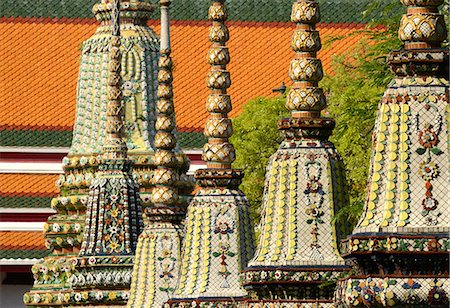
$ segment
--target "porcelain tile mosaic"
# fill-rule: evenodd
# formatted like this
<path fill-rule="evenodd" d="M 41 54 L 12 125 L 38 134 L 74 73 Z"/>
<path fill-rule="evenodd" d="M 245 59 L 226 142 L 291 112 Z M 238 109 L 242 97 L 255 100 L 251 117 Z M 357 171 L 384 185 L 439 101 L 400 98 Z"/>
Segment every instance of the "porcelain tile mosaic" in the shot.
<path fill-rule="evenodd" d="M 212 23 L 209 32 L 209 39 L 212 44 L 207 58 L 211 68 L 208 74 L 206 83 L 211 92 L 206 101 L 206 108 L 209 113 L 209 118 L 206 123 L 204 133 L 208 138 L 208 143 L 204 145 L 202 159 L 207 163 L 207 168 L 196 171 L 195 177 L 200 188 L 189 205 L 186 220 L 186 235 L 183 245 L 179 279 L 174 292 L 167 304 L 171 307 L 233 307 L 247 295 L 240 282 L 240 274 L 253 254 L 253 231 L 248 209 L 248 200 L 239 188 L 243 174 L 242 170 L 231 169 L 231 164 L 235 159 L 235 149 L 228 139 L 232 134 L 232 124 L 227 114 L 232 110 L 230 95 L 226 91 L 231 86 L 230 72 L 225 68 L 231 60 L 226 43 L 229 39 L 229 32 L 225 22 L 227 18 L 227 10 L 223 0 L 213 0 L 208 15 Z"/>
<path fill-rule="evenodd" d="M 120 294 L 111 295 L 105 290 L 99 298 L 83 289 L 90 285 L 94 276 L 98 278 L 101 289 L 110 286 L 110 273 L 96 270 L 98 264 L 110 264 L 111 259 L 106 258 L 92 259 L 92 264 L 87 261 L 93 254 L 112 253 L 132 244 L 142 230 L 136 223 L 140 214 L 146 222 L 152 214 L 152 190 L 158 183 L 155 167 L 167 158 L 158 154 L 153 146 L 157 125 L 154 120 L 157 92 L 156 80 L 158 75 L 157 60 L 159 56 L 158 46 L 159 42 L 154 32 L 145 23 L 154 7 L 145 2 L 121 2 L 120 45 L 120 76 L 122 80 L 111 85 L 120 86 L 124 109 L 114 107 L 117 112 L 121 111 L 123 124 L 108 117 L 111 80 L 110 46 L 112 27 L 110 20 L 112 2 L 104 1 L 94 6 L 94 12 L 101 23 L 95 35 L 83 44 L 78 87 L 76 122 L 73 143 L 68 156 L 63 159 L 64 174 L 59 177 L 57 184 L 60 194 L 50 202 L 58 214 L 50 216 L 45 226 L 46 243 L 52 254 L 34 267 L 35 281 L 32 291 L 24 295 L 24 302 L 29 306 L 83 305 L 90 301 L 99 305 L 104 298 L 109 298 L 108 304 L 120 303 L 126 304 L 131 277 L 135 246 L 126 249 L 127 257 L 118 257 L 113 263 L 122 267 L 118 284 L 122 289 Z M 189 167 L 189 159 L 176 147 L 168 163 L 174 168 L 177 181 L 173 184 L 179 191 L 178 207 L 185 207 L 189 200 L 189 194 L 193 187 L 185 174 Z M 121 137 L 117 137 L 117 142 L 123 142 L 121 152 L 126 151 L 129 162 L 104 166 L 103 152 L 106 146 L 108 133 L 118 134 L 109 128 L 112 123 L 120 128 Z M 39 268 L 53 268 L 52 275 L 44 274 Z M 127 209 L 130 205 L 138 202 L 142 208 Z M 107 187 L 112 197 L 103 197 Z M 100 231 L 109 224 L 116 224 L 107 230 Z M 72 287 L 80 290 L 70 295 Z M 129 219 L 134 222 L 128 225 L 123 222 Z M 125 236 L 128 231 L 133 235 L 129 238 Z M 104 217 L 104 222 L 99 222 L 98 217 Z M 109 214 L 105 213 L 104 206 L 108 207 Z M 85 258 L 78 259 L 80 252 Z M 116 167 L 123 171 L 114 172 Z M 85 223 L 91 226 L 85 229 Z M 128 172 L 133 172 L 130 179 Z"/>
<path fill-rule="evenodd" d="M 96 1 L 69 2 L 47 0 L 39 2 L 39 9 L 36 2 L 28 2 L 27 14 L 22 17 L 0 17 L 0 28 L 3 34 L 0 38 L 0 44 L 8 47 L 8 51 L 0 52 L 0 70 L 5 74 L 0 85 L 2 112 L 0 116 L 0 146 L 70 147 L 75 116 L 75 94 L 79 68 L 80 43 L 88 39 L 96 31 L 97 25 L 92 13 L 79 19 L 81 10 L 75 10 L 83 3 L 90 6 L 82 9 L 88 12 Z M 271 90 L 282 82 L 288 83 L 289 79 L 285 72 L 276 68 L 288 64 L 291 49 L 283 44 L 291 35 L 292 29 L 286 14 L 282 21 L 273 17 L 271 7 L 279 5 L 278 0 L 270 0 L 259 9 L 267 20 L 258 22 L 259 15 L 250 9 L 254 0 L 243 0 L 234 3 L 230 13 L 238 17 L 229 22 L 230 34 L 234 39 L 227 45 L 234 57 L 231 66 L 234 84 L 229 90 L 235 102 L 230 117 L 238 115 L 249 100 L 259 96 L 274 96 Z M 174 75 L 174 87 L 178 90 L 175 105 L 178 129 L 182 138 L 180 145 L 184 149 L 201 148 L 205 142 L 201 130 L 207 116 L 203 101 L 192 97 L 205 97 L 208 93 L 203 83 L 208 67 L 203 55 L 208 51 L 208 25 L 206 21 L 194 20 L 195 10 L 189 9 L 189 0 L 172 4 L 174 10 L 184 14 L 184 20 L 176 19 L 172 24 L 173 58 L 177 65 Z M 364 35 L 354 33 L 367 25 L 358 20 L 348 21 L 341 20 L 334 22 L 329 21 L 336 15 L 359 11 L 359 6 L 353 3 L 344 10 L 340 6 L 327 3 L 329 9 L 323 13 L 323 22 L 318 27 L 326 44 L 319 53 L 326 71 L 331 72 L 332 59 L 349 51 Z M 55 18 L 53 14 L 34 18 L 26 17 L 56 10 L 57 6 L 64 6 L 70 13 Z M 24 113 L 21 106 L 28 103 L 34 97 L 34 113 Z M 154 14 L 148 24 L 159 34 L 160 26 Z M 25 4 L 16 3 L 7 9 L 24 8 Z M 30 75 L 29 71 L 40 71 L 39 75 Z M 0 13 L 7 14 L 6 3 Z M 207 10 L 199 14 L 206 20 Z M 9 91 L 17 87 L 22 91 Z M 147 44 L 151 44 L 151 39 L 146 39 Z M 271 46 L 281 46 L 275 50 Z M 364 0 L 366 6 L 370 1 Z M 331 40 L 338 37 L 343 39 Z"/>
<path fill-rule="evenodd" d="M 323 75 L 321 60 L 316 58 L 316 53 L 321 47 L 320 36 L 314 25 L 320 20 L 319 6 L 317 2 L 308 0 L 298 0 L 292 6 L 291 20 L 296 24 L 291 45 L 296 54 L 291 61 L 289 74 L 294 83 L 287 95 L 286 106 L 291 112 L 291 118 L 279 120 L 278 126 L 284 138 L 278 150 L 270 159 L 267 169 L 262 209 L 261 232 L 255 256 L 250 262 L 243 275 L 245 287 L 249 290 L 253 302 L 248 302 L 248 307 L 267 307 L 273 305 L 283 307 L 293 307 L 305 305 L 330 307 L 334 289 L 332 284 L 322 288 L 321 283 L 334 281 L 343 276 L 348 269 L 339 254 L 338 243 L 346 233 L 345 226 L 340 226 L 333 221 L 335 212 L 348 203 L 343 165 L 342 161 L 333 144 L 327 140 L 335 125 L 332 119 L 321 117 L 321 112 L 326 106 L 326 100 L 322 89 L 317 86 Z"/>
<path fill-rule="evenodd" d="M 122 3 L 118 0 L 95 7 L 99 19 L 111 20 L 111 35 L 108 45 L 107 61 L 108 65 L 105 114 L 106 124 L 101 130 L 105 137 L 105 143 L 101 145 L 102 153 L 99 159 L 99 166 L 89 188 L 89 196 L 86 206 L 85 224 L 80 252 L 73 262 L 74 272 L 68 281 L 71 288 L 68 302 L 69 306 L 105 306 L 105 302 L 109 305 L 125 304 L 127 298 L 138 235 L 142 232 L 143 222 L 138 187 L 131 172 L 132 164 L 127 155 L 128 148 L 126 139 L 123 138 L 126 127 L 125 116 L 127 89 L 123 87 L 122 74 L 122 67 L 125 54 L 120 50 L 121 44 L 120 18 L 132 18 L 138 20 L 152 9 L 148 6 L 137 4 L 139 10 L 126 12 L 120 17 Z M 96 297 L 97 292 L 103 294 L 108 300 Z"/>
<path fill-rule="evenodd" d="M 439 14 L 437 8 L 444 1 L 434 0 L 401 0 L 409 8 L 400 23 L 399 38 L 405 43 L 402 50 L 392 52 L 389 57 L 390 66 L 396 76 L 389 85 L 380 103 L 374 134 L 368 193 L 362 217 L 351 236 L 342 242 L 342 252 L 348 263 L 352 265 L 354 272 L 349 278 L 339 282 L 335 300 L 340 307 L 374 306 L 401 307 L 448 306 L 449 280 L 449 218 L 450 200 L 448 190 L 450 164 L 448 78 L 448 50 L 439 47 L 447 34 L 443 16 Z"/>
<path fill-rule="evenodd" d="M 183 172 L 174 166 L 177 142 L 175 132 L 176 124 L 174 111 L 173 92 L 172 79 L 173 81 L 172 69 L 173 65 L 170 46 L 169 8 L 171 1 L 161 1 L 161 39 L 159 65 L 156 117 L 156 132 L 154 142 L 156 150 L 155 155 L 157 166 L 154 172 L 154 186 L 151 197 L 152 208 L 148 214 L 148 223 L 139 238 L 137 247 L 129 300 L 127 306 L 131 308 L 136 307 L 162 307 L 174 290 L 179 274 L 181 246 L 184 235 L 182 221 L 185 215 L 185 206 L 179 202 L 178 189 L 175 184 L 179 180 L 179 174 Z"/>

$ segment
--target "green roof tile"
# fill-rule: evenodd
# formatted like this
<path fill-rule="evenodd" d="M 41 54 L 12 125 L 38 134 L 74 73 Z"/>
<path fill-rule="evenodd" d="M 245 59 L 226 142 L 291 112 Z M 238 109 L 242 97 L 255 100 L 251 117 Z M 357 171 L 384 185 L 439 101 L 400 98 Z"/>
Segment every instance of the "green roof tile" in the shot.
<path fill-rule="evenodd" d="M 32 147 L 70 147 L 72 138 L 72 131 L 44 130 L 0 130 L 0 146 L 4 146 L 17 147 L 21 146 Z M 201 132 L 179 132 L 180 140 L 180 147 L 186 149 L 200 149 L 206 141 L 206 139 Z"/>
<path fill-rule="evenodd" d="M 45 257 L 49 254 L 49 250 L 0 250 L 0 259 L 40 259 Z"/>
<path fill-rule="evenodd" d="M 38 197 L 32 196 L 34 197 L 26 196 L 0 196 L 0 208 L 50 208 L 51 200 L 53 198 L 47 197 Z"/>
<path fill-rule="evenodd" d="M 74 1 L 58 0 L 37 0 L 33 1 L 23 0 L 2 0 L 0 3 L 0 16 L 11 17 L 31 17 L 70 18 L 93 18 L 91 8 L 98 1 L 94 0 L 78 0 Z M 289 20 L 292 0 L 228 0 L 227 2 L 230 20 L 272 22 L 284 22 Z M 371 20 L 376 13 L 367 16 L 363 18 L 362 14 L 371 4 L 372 0 L 320 0 L 321 9 L 323 22 L 366 22 Z M 202 20 L 206 19 L 206 13 L 211 0 L 176 0 L 172 6 L 172 16 L 174 20 Z M 159 10 L 156 10 L 154 14 L 155 19 L 159 18 Z M 390 2 L 389 0 L 383 0 L 386 4 Z M 153 0 L 152 3 L 158 2 Z"/>
<path fill-rule="evenodd" d="M 183 149 L 198 149 L 202 148 L 205 143 L 207 142 L 207 138 L 202 134 L 204 133 L 194 132 L 182 132 L 180 133 L 179 134 L 179 139 L 180 147 Z"/>
<path fill-rule="evenodd" d="M 72 135 L 72 131 L 34 130 L 0 130 L 0 146 L 16 146 L 39 147 L 69 147 L 71 144 Z"/>

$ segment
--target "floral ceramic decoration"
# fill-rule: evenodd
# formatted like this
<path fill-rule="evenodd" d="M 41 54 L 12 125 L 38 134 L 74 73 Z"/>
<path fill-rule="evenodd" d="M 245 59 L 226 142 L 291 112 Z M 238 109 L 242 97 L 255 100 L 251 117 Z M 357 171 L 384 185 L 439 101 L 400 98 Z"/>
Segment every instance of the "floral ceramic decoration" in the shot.
<path fill-rule="evenodd" d="M 207 87 L 211 89 L 206 105 L 210 116 L 205 125 L 204 135 L 208 138 L 208 143 L 204 144 L 202 159 L 206 162 L 207 168 L 196 171 L 195 177 L 200 188 L 189 205 L 185 224 L 186 232 L 182 250 L 183 254 L 180 267 L 180 276 L 175 290 L 167 304 L 170 307 L 236 307 L 247 295 L 240 282 L 240 274 L 253 254 L 253 231 L 249 213 L 249 203 L 243 192 L 239 188 L 243 174 L 242 170 L 232 169 L 231 164 L 235 159 L 235 150 L 229 139 L 233 133 L 232 124 L 227 114 L 231 111 L 231 97 L 226 93 L 231 84 L 230 73 L 225 69 L 231 58 L 225 43 L 229 40 L 229 32 L 225 22 L 228 14 L 223 0 L 213 0 L 208 13 L 209 18 L 212 22 L 209 33 L 209 39 L 212 44 L 208 54 L 208 61 L 211 67 L 207 77 Z"/>
<path fill-rule="evenodd" d="M 377 118 L 369 179 L 369 191 L 362 217 L 352 234 L 341 243 L 343 257 L 352 265 L 353 273 L 338 283 L 335 301 L 338 307 L 382 306 L 387 307 L 448 307 L 449 274 L 449 217 L 450 201 L 448 197 L 449 157 L 448 77 L 448 50 L 440 47 L 446 32 L 443 18 L 436 8 L 444 1 L 401 0 L 408 8 L 400 24 L 399 36 L 405 43 L 401 50 L 391 52 L 388 61 L 395 76 L 384 94 Z M 366 291 L 362 293 L 360 287 L 365 284 Z"/>
<path fill-rule="evenodd" d="M 278 150 L 270 159 L 267 169 L 260 227 L 261 232 L 256 253 L 243 274 L 244 286 L 249 290 L 252 300 L 246 301 L 246 307 L 331 307 L 334 289 L 333 283 L 323 287 L 318 287 L 324 280 L 335 281 L 349 270 L 339 253 L 337 240 L 343 236 L 345 229 L 334 222 L 333 217 L 340 207 L 345 206 L 348 201 L 343 172 L 342 161 L 334 146 L 328 139 L 335 125 L 333 119 L 322 117 L 321 112 L 326 106 L 326 101 L 323 91 L 318 85 L 323 76 L 321 61 L 316 58 L 316 52 L 321 49 L 320 37 L 314 26 L 320 19 L 319 6 L 316 1 L 300 0 L 293 3 L 291 19 L 296 25 L 291 45 L 296 54 L 291 62 L 289 74 L 294 83 L 286 97 L 286 107 L 291 113 L 290 118 L 279 120 L 278 127 L 282 134 L 283 140 Z"/>

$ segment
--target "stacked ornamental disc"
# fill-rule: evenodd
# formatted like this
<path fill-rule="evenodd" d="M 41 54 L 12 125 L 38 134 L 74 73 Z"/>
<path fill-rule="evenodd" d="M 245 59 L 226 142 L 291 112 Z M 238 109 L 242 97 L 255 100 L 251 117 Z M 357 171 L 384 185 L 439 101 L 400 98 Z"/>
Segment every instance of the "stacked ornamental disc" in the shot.
<path fill-rule="evenodd" d="M 50 216 L 44 228 L 47 246 L 51 250 L 51 254 L 32 268 L 35 279 L 32 291 L 25 294 L 24 301 L 27 306 L 67 306 L 71 296 L 71 287 L 69 281 L 74 273 L 74 266 L 81 247 L 90 187 L 102 161 L 102 155 L 107 139 L 107 118 L 109 63 L 109 55 L 112 30 L 111 15 L 113 4 L 111 0 L 102 0 L 94 5 L 93 12 L 101 23 L 94 34 L 81 45 L 81 55 L 76 100 L 76 113 L 72 144 L 68 155 L 63 160 L 64 173 L 58 179 L 57 184 L 60 194 L 52 200 L 52 207 L 58 212 L 54 215 Z M 156 131 L 155 115 L 158 93 L 157 85 L 159 48 L 159 41 L 155 32 L 146 23 L 154 9 L 154 5 L 141 1 L 120 1 L 120 31 L 121 74 L 122 80 L 120 87 L 124 106 L 122 112 L 124 124 L 121 136 L 127 148 L 127 155 L 133 164 L 133 177 L 139 186 L 140 200 L 145 223 L 152 214 L 152 191 L 155 186 L 154 173 L 157 166 L 154 143 Z M 170 159 L 179 176 L 174 184 L 178 191 L 177 211 L 186 207 L 193 187 L 185 174 L 189 167 L 189 161 L 179 148 L 174 148 L 175 157 Z M 108 294 L 103 293 L 97 296 L 101 299 Z M 115 296 L 122 294 L 119 287 Z"/>
<path fill-rule="evenodd" d="M 174 290 L 179 273 L 181 248 L 181 243 L 184 235 L 182 223 L 185 213 L 185 209 L 179 201 L 178 189 L 176 184 L 179 179 L 179 170 L 177 169 L 176 142 L 175 132 L 176 124 L 174 111 L 173 92 L 172 79 L 173 81 L 172 68 L 173 64 L 171 56 L 170 39 L 169 8 L 171 1 L 161 0 L 161 38 L 158 79 L 158 97 L 155 130 L 155 162 L 157 167 L 154 171 L 154 185 L 151 198 L 152 207 L 147 211 L 148 223 L 139 238 L 137 247 L 131 287 L 131 292 L 127 307 L 162 307 Z"/>

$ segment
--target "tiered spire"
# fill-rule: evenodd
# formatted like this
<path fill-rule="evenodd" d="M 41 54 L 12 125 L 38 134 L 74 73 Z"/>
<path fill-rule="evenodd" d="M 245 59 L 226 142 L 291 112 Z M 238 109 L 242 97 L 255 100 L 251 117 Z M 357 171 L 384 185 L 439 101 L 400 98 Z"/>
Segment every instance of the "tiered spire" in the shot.
<path fill-rule="evenodd" d="M 170 29 L 169 12 L 170 0 L 160 0 L 161 14 L 161 38 L 158 80 L 158 95 L 155 142 L 156 151 L 155 156 L 157 167 L 154 173 L 154 186 L 151 198 L 152 206 L 148 212 L 148 223 L 139 238 L 131 288 L 131 294 L 128 303 L 128 307 L 162 307 L 174 290 L 179 272 L 181 248 L 183 229 L 181 222 L 185 214 L 185 208 L 180 206 L 177 187 L 175 185 L 179 178 L 179 172 L 176 168 L 176 155 L 174 151 L 176 144 L 176 139 L 174 135 L 175 123 L 172 83 L 172 62 L 170 44 Z"/>
<path fill-rule="evenodd" d="M 400 23 L 399 37 L 404 43 L 404 49 L 390 53 L 388 60 L 395 75 L 381 101 L 375 128 L 367 198 L 361 219 L 352 234 L 342 243 L 344 256 L 354 268 L 354 274 L 339 284 L 336 301 L 343 307 L 369 306 L 373 305 L 392 307 L 422 307 L 429 306 L 448 307 L 450 291 L 449 264 L 450 240 L 450 200 L 448 190 L 450 175 L 450 136 L 448 62 L 449 51 L 440 47 L 447 34 L 444 19 L 437 8 L 444 0 L 401 0 L 408 8 Z"/>
<path fill-rule="evenodd" d="M 323 77 L 322 64 L 320 60 L 316 58 L 316 52 L 321 49 L 321 42 L 319 33 L 315 28 L 316 23 L 320 21 L 320 11 L 317 3 L 313 1 L 298 1 L 293 4 L 291 15 L 291 21 L 296 24 L 296 29 L 293 34 L 291 43 L 291 47 L 296 53 L 290 64 L 289 75 L 294 83 L 287 96 L 286 105 L 287 109 L 291 111 L 291 115 L 295 118 L 302 117 L 320 117 L 320 111 L 326 107 L 326 101 L 322 89 L 318 87 L 318 83 Z"/>
<path fill-rule="evenodd" d="M 203 152 L 203 159 L 206 163 L 208 168 L 227 169 L 231 169 L 231 164 L 235 159 L 235 151 L 233 146 L 228 140 L 231 136 L 233 132 L 231 120 L 226 116 L 232 110 L 231 97 L 227 94 L 227 90 L 231 85 L 230 73 L 226 70 L 226 66 L 230 61 L 229 51 L 225 44 L 229 39 L 229 34 L 227 26 L 223 23 L 227 20 L 227 13 L 224 5 L 224 1 L 214 1 L 210 7 L 208 16 L 212 23 L 209 33 L 209 39 L 212 45 L 208 53 L 208 61 L 211 67 L 207 77 L 207 85 L 211 90 L 211 94 L 207 97 L 206 107 L 209 114 L 209 118 L 205 125 L 204 135 L 208 138 L 208 142 L 204 145 Z"/>
<path fill-rule="evenodd" d="M 124 129 L 124 105 L 122 95 L 120 36 L 120 0 L 114 0 L 111 14 L 112 34 L 109 53 L 108 102 L 106 110 L 107 119 L 106 126 L 107 137 L 103 156 L 95 178 L 91 185 L 87 207 L 85 228 L 81 250 L 75 264 L 75 272 L 69 281 L 73 289 L 70 295 L 70 302 L 73 306 L 82 305 L 98 306 L 124 304 L 129 296 L 128 288 L 131 282 L 131 273 L 138 236 L 143 229 L 143 225 L 138 188 L 132 177 L 131 170 L 132 164 L 127 155 L 127 147 L 122 137 Z"/>
<path fill-rule="evenodd" d="M 169 12 L 170 0 L 161 0 L 161 36 L 158 81 L 158 100 L 157 104 L 155 144 L 156 151 L 155 156 L 155 160 L 157 167 L 154 174 L 154 180 L 155 186 L 152 192 L 152 202 L 154 206 L 148 216 L 169 214 L 171 218 L 179 222 L 185 215 L 185 210 L 177 207 L 178 197 L 178 191 L 174 184 L 179 180 L 178 170 L 175 168 L 177 159 L 175 153 L 177 141 L 174 133 L 176 126 L 174 110 L 172 79 L 173 81 L 172 68 L 173 63 L 171 58 L 170 37 L 170 29 Z"/>
<path fill-rule="evenodd" d="M 127 146 L 122 137 L 124 132 L 124 112 L 125 107 L 123 103 L 122 89 L 121 64 L 122 58 L 120 48 L 121 44 L 120 37 L 120 0 L 114 0 L 111 14 L 112 32 L 109 54 L 109 71 L 107 95 L 108 102 L 106 108 L 106 143 L 103 149 L 103 158 L 105 161 L 110 160 L 127 160 Z"/>
<path fill-rule="evenodd" d="M 158 165 L 155 160 L 155 126 L 158 92 L 157 85 L 159 49 L 157 34 L 147 25 L 147 21 L 155 6 L 144 0 L 123 0 L 119 11 L 122 18 L 122 87 L 123 97 L 125 104 L 123 138 L 128 148 L 128 155 L 134 163 L 134 176 L 139 183 L 145 222 L 152 208 L 151 195 L 154 186 L 153 179 L 154 168 Z M 104 127 L 106 118 L 105 110 L 106 79 L 108 40 L 110 33 L 110 24 L 112 0 L 102 0 L 92 8 L 98 20 L 102 22 L 95 35 L 83 44 L 83 53 L 78 90 L 77 115 L 75 125 L 73 143 L 69 155 L 83 158 L 88 161 L 93 161 L 92 166 L 96 167 L 96 160 L 84 156 L 91 153 L 96 154 L 100 152 L 105 141 Z M 189 159 L 177 148 L 175 162 L 173 166 L 181 176 L 176 183 L 181 195 L 180 202 L 186 207 L 189 199 L 188 195 L 192 190 L 192 186 L 183 175 L 189 168 Z M 73 164 L 73 160 L 69 160 L 69 167 L 79 167 Z"/>
<path fill-rule="evenodd" d="M 24 295 L 24 302 L 30 306 L 67 306 L 70 299 L 70 286 L 68 282 L 73 274 L 75 259 L 81 247 L 85 218 L 86 207 L 89 197 L 89 188 L 99 169 L 103 158 L 102 153 L 107 141 L 107 109 L 108 99 L 109 55 L 112 32 L 111 14 L 113 5 L 112 0 L 102 0 L 94 5 L 93 12 L 101 23 L 92 37 L 83 42 L 78 81 L 76 115 L 72 144 L 68 156 L 63 159 L 64 173 L 57 182 L 60 195 L 52 200 L 52 206 L 58 213 L 49 218 L 44 230 L 47 245 L 51 251 L 50 255 L 33 267 L 35 281 L 32 291 Z M 121 75 L 122 79 L 121 86 L 123 107 L 122 114 L 124 123 L 121 133 L 123 142 L 116 139 L 114 146 L 120 145 L 120 156 L 126 144 L 128 158 L 133 161 L 133 176 L 139 185 L 140 196 L 145 219 L 152 214 L 152 192 L 154 185 L 155 153 L 153 145 L 155 136 L 155 114 L 157 95 L 157 59 L 159 55 L 159 43 L 157 35 L 146 23 L 155 6 L 145 1 L 131 0 L 122 0 L 120 7 L 120 31 Z M 188 195 L 192 189 L 192 184 L 187 181 L 184 174 L 189 167 L 189 160 L 177 147 L 173 166 L 180 176 L 174 184 L 179 191 L 178 208 L 185 208 L 189 200 Z M 90 286 L 93 282 L 87 279 L 86 286 Z"/>
<path fill-rule="evenodd" d="M 220 303 L 221 307 L 233 306 L 247 294 L 240 284 L 240 273 L 253 253 L 253 232 L 248 210 L 248 201 L 243 193 L 238 187 L 243 176 L 242 170 L 231 169 L 231 164 L 235 158 L 234 146 L 227 141 L 232 134 L 231 120 L 226 116 L 231 110 L 231 100 L 226 89 L 231 85 L 230 73 L 225 69 L 230 60 L 226 43 L 229 38 L 228 29 L 224 23 L 227 17 L 224 0 L 214 0 L 209 10 L 209 19 L 213 21 L 209 33 L 209 39 L 213 43 L 207 56 L 211 67 L 207 80 L 207 85 L 211 90 L 206 105 L 210 115 L 205 127 L 205 135 L 209 139 L 203 150 L 203 159 L 207 164 L 207 169 L 198 170 L 195 175 L 200 188 L 188 208 L 186 223 L 186 235 L 183 245 L 183 258 L 181 262 L 180 275 L 176 289 L 168 303 L 172 307 L 183 307 L 200 305 L 206 307 Z"/>
<path fill-rule="evenodd" d="M 291 46 L 295 53 L 295 55 L 291 61 L 289 71 L 289 75 L 293 82 L 293 85 L 289 91 L 286 100 L 286 107 L 291 113 L 291 117 L 280 121 L 279 127 L 289 138 L 298 137 L 326 140 L 331 134 L 335 124 L 333 119 L 321 117 L 321 111 L 326 108 L 326 100 L 322 89 L 317 84 L 323 77 L 322 61 L 316 57 L 316 53 L 321 49 L 321 42 L 319 32 L 315 29 L 315 25 L 320 21 L 320 13 L 319 4 L 313 0 L 305 0 L 303 1 L 297 1 L 292 5 L 291 21 L 297 25 L 292 37 Z"/>
<path fill-rule="evenodd" d="M 334 120 L 322 117 L 321 112 L 327 105 L 322 89 L 317 85 L 323 76 L 321 61 L 316 58 L 316 53 L 321 47 L 320 36 L 314 25 L 320 20 L 319 6 L 317 2 L 312 0 L 297 0 L 292 7 L 291 21 L 297 24 L 293 34 L 291 46 L 296 53 L 290 64 L 289 74 L 294 83 L 287 96 L 286 106 L 291 112 L 291 118 L 280 120 L 278 126 L 284 137 L 279 149 L 270 159 L 266 178 L 262 209 L 261 231 L 255 257 L 249 262 L 249 266 L 244 275 L 244 284 L 255 300 L 248 301 L 248 307 L 257 307 L 276 304 L 285 307 L 295 307 L 300 304 L 304 307 L 328 307 L 332 304 L 333 285 L 322 287 L 322 284 L 336 279 L 348 270 L 339 254 L 337 244 L 346 228 L 337 226 L 333 218 L 337 210 L 348 202 L 346 191 L 343 163 L 333 144 L 328 139 L 335 125 Z"/>

